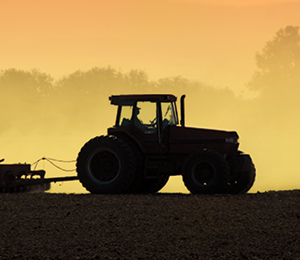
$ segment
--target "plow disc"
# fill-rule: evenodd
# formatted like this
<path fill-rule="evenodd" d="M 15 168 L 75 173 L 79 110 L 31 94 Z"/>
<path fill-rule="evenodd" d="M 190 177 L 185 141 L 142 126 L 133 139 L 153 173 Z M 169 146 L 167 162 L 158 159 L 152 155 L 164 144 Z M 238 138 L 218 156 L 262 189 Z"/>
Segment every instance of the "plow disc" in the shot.
<path fill-rule="evenodd" d="M 45 183 L 44 178 L 45 174 L 44 170 L 31 171 L 31 164 L 0 164 L 0 192 L 15 192 L 38 191 L 45 191 L 50 189 L 51 185 L 50 183 Z"/>
<path fill-rule="evenodd" d="M 31 170 L 31 165 L 26 163 L 22 164 L 19 164 L 0 164 L 0 193 L 26 192 L 43 192 L 49 190 L 51 187 L 51 182 L 66 181 L 77 180 L 78 178 L 77 176 L 65 177 L 49 178 L 45 178 L 45 170 Z M 4 161 L 2 159 L 0 162 Z"/>

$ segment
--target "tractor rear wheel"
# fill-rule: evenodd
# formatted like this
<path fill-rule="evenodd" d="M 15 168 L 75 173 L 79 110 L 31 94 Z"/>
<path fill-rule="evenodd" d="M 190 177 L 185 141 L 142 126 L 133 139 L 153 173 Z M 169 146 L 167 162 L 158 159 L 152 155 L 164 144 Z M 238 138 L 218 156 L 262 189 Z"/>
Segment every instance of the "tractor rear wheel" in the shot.
<path fill-rule="evenodd" d="M 227 186 L 225 190 L 226 193 L 235 194 L 240 194 L 245 193 L 250 190 L 250 189 L 253 185 L 254 181 L 255 181 L 256 173 L 255 167 L 250 156 L 241 152 L 239 152 L 235 157 L 232 163 L 231 168 L 232 176 L 233 176 L 228 182 Z"/>
<path fill-rule="evenodd" d="M 78 155 L 76 167 L 79 179 L 83 186 L 89 191 L 94 194 L 110 194 L 125 193 L 132 183 L 135 177 L 136 171 L 136 163 L 134 155 L 129 146 L 123 141 L 113 136 L 99 136 L 101 137 L 96 137 L 87 142 L 82 148 Z"/>
<path fill-rule="evenodd" d="M 223 192 L 228 180 L 229 174 L 229 167 L 226 161 L 220 154 L 210 150 L 200 150 L 191 154 L 186 160 L 183 165 L 182 171 L 183 181 L 185 185 L 190 192 L 194 194 L 210 194 L 219 193 Z"/>

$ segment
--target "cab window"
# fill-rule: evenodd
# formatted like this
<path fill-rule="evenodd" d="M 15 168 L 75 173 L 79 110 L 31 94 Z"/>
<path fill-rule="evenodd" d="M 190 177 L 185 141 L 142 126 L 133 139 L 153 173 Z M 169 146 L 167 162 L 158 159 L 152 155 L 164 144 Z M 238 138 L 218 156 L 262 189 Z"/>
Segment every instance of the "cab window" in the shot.
<path fill-rule="evenodd" d="M 166 126 L 171 125 L 176 125 L 177 123 L 176 116 L 174 108 L 173 103 L 169 102 L 163 102 L 161 103 L 162 117 L 162 124 L 163 130 Z"/>
<path fill-rule="evenodd" d="M 139 101 L 134 109 L 133 118 L 133 124 L 138 128 L 141 130 L 146 134 L 153 134 L 157 133 L 157 115 L 156 102 L 152 102 L 146 101 L 145 102 Z"/>
<path fill-rule="evenodd" d="M 131 124 L 131 121 L 133 109 L 133 105 L 122 105 L 121 110 L 119 125 L 120 126 L 127 126 Z"/>

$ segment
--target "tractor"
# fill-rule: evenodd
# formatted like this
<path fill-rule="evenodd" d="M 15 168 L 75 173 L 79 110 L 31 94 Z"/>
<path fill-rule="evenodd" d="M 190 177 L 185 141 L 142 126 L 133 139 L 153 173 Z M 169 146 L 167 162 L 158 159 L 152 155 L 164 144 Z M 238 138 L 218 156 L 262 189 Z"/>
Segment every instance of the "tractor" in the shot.
<path fill-rule="evenodd" d="M 238 140 L 239 136 L 236 132 L 187 127 L 185 125 L 185 95 L 181 96 L 180 103 L 181 107 L 180 124 L 176 104 L 177 98 L 173 95 L 168 94 L 146 95 L 113 95 L 109 97 L 111 104 L 117 106 L 117 112 L 115 125 L 107 129 L 107 135 L 98 136 L 88 141 L 81 149 L 77 157 L 76 166 L 78 177 L 83 186 L 92 194 L 119 194 L 156 193 L 164 187 L 170 176 L 181 175 L 185 185 L 192 194 L 215 194 L 220 193 L 237 194 L 246 193 L 252 186 L 255 180 L 256 172 L 255 167 L 250 156 L 238 150 L 239 145 Z"/>

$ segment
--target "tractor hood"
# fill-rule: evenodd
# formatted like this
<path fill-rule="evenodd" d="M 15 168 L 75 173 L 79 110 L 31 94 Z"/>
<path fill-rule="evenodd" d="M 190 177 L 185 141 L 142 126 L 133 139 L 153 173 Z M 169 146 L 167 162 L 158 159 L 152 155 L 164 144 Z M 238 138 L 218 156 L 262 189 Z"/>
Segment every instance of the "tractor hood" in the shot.
<path fill-rule="evenodd" d="M 190 152 L 199 149 L 211 149 L 217 151 L 222 154 L 227 154 L 234 150 L 236 151 L 239 145 L 238 141 L 239 135 L 234 131 L 229 131 L 206 129 L 189 127 L 175 126 L 170 126 L 170 130 L 168 134 L 168 141 L 170 148 L 173 152 L 178 151 Z"/>

